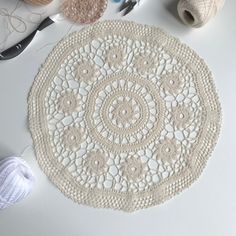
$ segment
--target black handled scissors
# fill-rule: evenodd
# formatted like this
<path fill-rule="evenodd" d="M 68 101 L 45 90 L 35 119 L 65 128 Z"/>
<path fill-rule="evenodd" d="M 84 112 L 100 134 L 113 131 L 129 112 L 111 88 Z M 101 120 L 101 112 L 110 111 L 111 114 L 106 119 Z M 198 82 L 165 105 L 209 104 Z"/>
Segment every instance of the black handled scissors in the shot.
<path fill-rule="evenodd" d="M 140 0 L 125 0 L 122 4 L 119 9 L 120 12 L 124 10 L 125 10 L 124 14 L 123 14 L 124 16 L 131 12 Z"/>
<path fill-rule="evenodd" d="M 56 22 L 54 21 L 58 20 L 58 18 L 59 14 L 56 14 L 56 15 L 48 17 L 42 21 L 36 29 L 29 35 L 21 41 L 8 49 L 2 52 L 0 52 L 0 61 L 4 60 L 8 60 L 13 58 L 21 54 L 27 47 L 31 42 L 37 33 L 37 32 L 41 31 L 45 28 Z"/>

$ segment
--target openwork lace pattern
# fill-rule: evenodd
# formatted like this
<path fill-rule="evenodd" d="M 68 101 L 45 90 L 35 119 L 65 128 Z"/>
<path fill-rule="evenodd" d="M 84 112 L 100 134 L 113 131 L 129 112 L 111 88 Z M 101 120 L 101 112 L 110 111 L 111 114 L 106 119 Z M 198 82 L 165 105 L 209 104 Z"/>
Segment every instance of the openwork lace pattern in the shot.
<path fill-rule="evenodd" d="M 219 133 L 221 118 L 221 110 L 211 73 L 204 62 L 196 53 L 176 39 L 156 28 L 123 21 L 105 21 L 71 34 L 68 38 L 62 40 L 51 53 L 42 67 L 34 82 L 29 97 L 29 117 L 30 127 L 35 146 L 36 154 L 39 164 L 50 179 L 65 195 L 77 202 L 91 206 L 118 209 L 126 211 L 132 211 L 159 204 L 174 196 L 187 187 L 200 175 L 215 145 Z"/>

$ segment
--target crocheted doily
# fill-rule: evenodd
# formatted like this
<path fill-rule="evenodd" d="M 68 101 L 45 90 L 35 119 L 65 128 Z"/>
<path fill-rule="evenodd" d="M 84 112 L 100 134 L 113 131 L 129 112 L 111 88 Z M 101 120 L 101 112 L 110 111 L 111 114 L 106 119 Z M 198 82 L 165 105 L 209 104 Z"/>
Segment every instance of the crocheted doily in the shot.
<path fill-rule="evenodd" d="M 221 110 L 211 73 L 203 60 L 198 57 L 196 53 L 176 39 L 156 28 L 123 21 L 105 21 L 71 34 L 57 45 L 47 59 L 36 78 L 29 97 L 29 115 L 30 127 L 35 146 L 36 154 L 39 164 L 50 179 L 64 194 L 77 202 L 96 207 L 102 207 L 132 211 L 161 203 L 175 195 L 191 184 L 201 173 L 209 156 L 213 150 L 219 133 L 221 117 Z"/>
<path fill-rule="evenodd" d="M 108 0 L 64 0 L 64 1 L 61 7 L 63 13 L 66 17 L 75 22 L 80 23 L 86 23 L 84 24 L 92 23 L 98 20 L 103 14 L 106 9 Z"/>

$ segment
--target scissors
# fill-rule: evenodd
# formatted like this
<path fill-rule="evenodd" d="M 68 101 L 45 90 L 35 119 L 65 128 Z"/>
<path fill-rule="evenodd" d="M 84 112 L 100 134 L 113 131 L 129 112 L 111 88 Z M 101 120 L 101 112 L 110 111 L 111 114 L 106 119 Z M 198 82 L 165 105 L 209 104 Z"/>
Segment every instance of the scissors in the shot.
<path fill-rule="evenodd" d="M 7 60 L 14 58 L 22 53 L 29 45 L 34 38 L 36 34 L 57 21 L 59 21 L 59 18 L 60 14 L 58 14 L 48 17 L 42 21 L 36 29 L 29 35 L 21 41 L 9 48 L 2 52 L 0 52 L 0 61 Z"/>
<path fill-rule="evenodd" d="M 125 16 L 126 15 L 131 12 L 134 8 L 140 1 L 141 0 L 125 0 L 122 4 L 119 9 L 119 12 L 123 11 L 124 10 L 125 10 L 123 15 Z"/>

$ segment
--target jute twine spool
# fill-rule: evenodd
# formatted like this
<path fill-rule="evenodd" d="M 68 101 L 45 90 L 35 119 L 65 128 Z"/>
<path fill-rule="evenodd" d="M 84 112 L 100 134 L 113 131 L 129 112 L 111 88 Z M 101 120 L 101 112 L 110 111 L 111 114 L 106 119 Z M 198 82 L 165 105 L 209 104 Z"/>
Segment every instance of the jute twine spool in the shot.
<path fill-rule="evenodd" d="M 24 0 L 25 2 L 33 5 L 46 5 L 52 2 L 54 0 Z"/>
<path fill-rule="evenodd" d="M 64 15 L 69 19 L 77 23 L 83 23 L 85 24 L 92 23 L 98 20 L 103 14 L 106 9 L 108 0 L 65 0 L 62 5 L 61 9 Z"/>
<path fill-rule="evenodd" d="M 177 7 L 178 11 L 178 13 L 182 21 L 188 26 L 197 28 L 202 26 L 204 25 L 217 14 L 222 7 L 223 7 L 225 0 L 180 0 Z"/>

